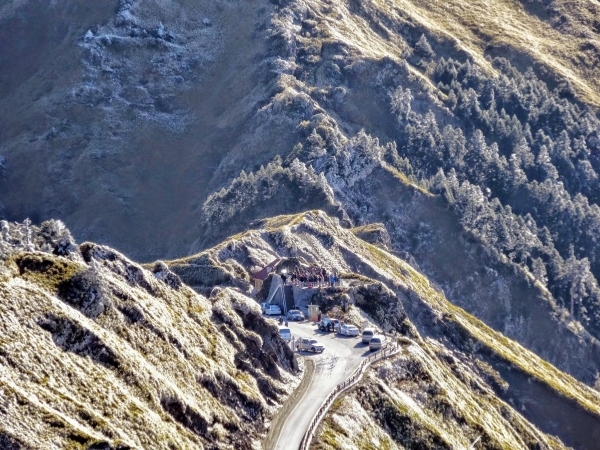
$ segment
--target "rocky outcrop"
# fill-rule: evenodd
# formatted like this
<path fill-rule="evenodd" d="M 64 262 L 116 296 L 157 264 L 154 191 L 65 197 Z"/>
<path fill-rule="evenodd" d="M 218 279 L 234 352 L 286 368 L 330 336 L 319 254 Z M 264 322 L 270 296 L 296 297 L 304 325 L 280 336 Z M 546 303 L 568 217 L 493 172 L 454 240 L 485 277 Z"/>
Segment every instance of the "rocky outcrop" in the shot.
<path fill-rule="evenodd" d="M 357 237 L 371 244 L 380 246 L 386 250 L 392 250 L 392 245 L 390 236 L 385 226 L 381 223 L 374 223 L 353 228 L 352 230 Z"/>

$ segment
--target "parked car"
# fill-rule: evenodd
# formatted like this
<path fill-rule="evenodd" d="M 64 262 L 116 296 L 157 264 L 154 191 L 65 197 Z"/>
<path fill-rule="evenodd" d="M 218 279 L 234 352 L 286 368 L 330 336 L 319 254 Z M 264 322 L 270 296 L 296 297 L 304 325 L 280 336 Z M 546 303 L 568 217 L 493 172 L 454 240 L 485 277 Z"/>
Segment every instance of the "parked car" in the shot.
<path fill-rule="evenodd" d="M 323 352 L 326 347 L 315 339 L 305 338 L 301 338 L 297 345 L 297 349 L 302 351 Z"/>
<path fill-rule="evenodd" d="M 292 336 L 290 328 L 284 326 L 280 326 L 278 327 L 279 333 L 280 335 L 285 342 L 290 342 L 292 338 Z"/>
<path fill-rule="evenodd" d="M 272 304 L 268 304 L 265 308 L 264 314 L 267 315 L 281 315 L 282 313 L 281 309 L 278 305 Z"/>
<path fill-rule="evenodd" d="M 373 336 L 375 335 L 375 330 L 372 328 L 365 328 L 362 333 L 362 343 L 368 344 Z"/>
<path fill-rule="evenodd" d="M 321 319 L 319 323 L 319 328 L 320 330 L 329 332 L 332 331 L 337 332 L 340 328 L 340 324 L 339 320 L 335 319 L 331 319 L 326 317 Z"/>
<path fill-rule="evenodd" d="M 289 310 L 287 314 L 287 316 L 288 320 L 293 321 L 301 321 L 305 319 L 305 317 L 303 313 L 299 310 Z"/>
<path fill-rule="evenodd" d="M 359 331 L 357 327 L 353 325 L 347 324 L 342 325 L 339 333 L 345 336 L 357 336 L 359 335 Z"/>
<path fill-rule="evenodd" d="M 369 347 L 370 351 L 380 350 L 386 342 L 386 340 L 385 336 L 381 335 L 374 335 L 369 342 Z"/>
<path fill-rule="evenodd" d="M 265 311 L 265 310 L 268 305 L 270 305 L 270 303 L 264 302 L 262 303 L 260 303 L 261 310 L 264 315 Z"/>

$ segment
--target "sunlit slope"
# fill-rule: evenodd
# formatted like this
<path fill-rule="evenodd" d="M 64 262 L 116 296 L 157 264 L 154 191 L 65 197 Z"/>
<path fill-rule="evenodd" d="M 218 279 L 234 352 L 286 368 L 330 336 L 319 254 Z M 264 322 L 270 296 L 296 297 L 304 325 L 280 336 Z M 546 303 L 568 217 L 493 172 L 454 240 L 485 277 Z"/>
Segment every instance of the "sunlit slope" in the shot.
<path fill-rule="evenodd" d="M 412 325 L 399 327 L 401 334 L 414 325 L 418 329 L 402 359 L 383 368 L 382 382 L 367 377 L 363 396 L 356 394 L 369 417 L 380 418 L 378 411 L 389 411 L 410 422 L 410 429 L 424 433 L 417 441 L 429 445 L 438 438 L 448 445 L 434 448 L 461 448 L 481 435 L 485 445 L 477 448 L 527 448 L 527 442 L 539 442 L 542 448 L 562 448 L 562 444 L 550 436 L 557 436 L 565 445 L 583 449 L 592 448 L 600 436 L 600 394 L 550 364 L 539 356 L 498 332 L 453 304 L 422 274 L 400 258 L 357 237 L 353 231 L 339 226 L 339 221 L 318 211 L 275 217 L 254 225 L 258 228 L 237 235 L 209 250 L 190 258 L 169 263 L 173 270 L 188 278 L 222 280 L 223 286 L 231 285 L 239 266 L 255 269 L 264 266 L 277 257 L 312 263 L 348 274 L 363 283 L 381 283 L 386 286 L 386 295 L 362 296 L 355 305 L 369 309 L 369 314 L 391 324 L 390 304 L 374 306 L 381 298 L 395 296 Z M 326 434 L 332 431 L 331 416 L 314 448 L 367 448 L 363 434 L 352 437 L 341 432 L 333 442 L 346 435 L 345 443 L 327 446 Z M 375 425 L 365 418 L 365 433 L 375 433 Z M 219 267 L 223 270 L 221 276 L 210 275 Z M 387 397 L 394 400 L 386 406 Z M 557 334 L 548 339 L 559 339 Z"/>
<path fill-rule="evenodd" d="M 21 241 L 18 227 L 2 221 L 0 237 L 0 422 L 0 449 L 189 449 L 193 448 L 248 449 L 259 447 L 269 421 L 281 402 L 299 381 L 292 352 L 279 337 L 275 324 L 263 320 L 257 303 L 236 291 L 223 289 L 209 299 L 192 291 L 161 263 L 152 271 L 143 269 L 114 250 L 89 243 L 77 247 L 59 222 L 46 222 L 42 232 L 34 228 L 26 245 Z M 53 242 L 48 231 L 60 237 Z"/>
<path fill-rule="evenodd" d="M 447 301 L 443 294 L 434 289 L 428 279 L 403 260 L 383 250 L 356 237 L 352 231 L 340 227 L 338 220 L 320 211 L 312 211 L 306 213 L 270 218 L 257 224 L 260 228 L 244 232 L 231 238 L 215 247 L 191 258 L 170 262 L 171 267 L 194 265 L 200 260 L 231 266 L 263 267 L 277 257 L 300 258 L 328 268 L 335 268 L 340 271 L 361 273 L 387 284 L 395 290 L 423 303 L 440 322 L 459 330 L 459 334 L 480 343 L 480 348 L 510 363 L 524 373 L 577 404 L 591 414 L 600 417 L 600 394 L 551 365 L 516 342 L 493 330 L 460 308 Z"/>
<path fill-rule="evenodd" d="M 445 46 L 451 57 L 455 51 L 467 53 L 479 64 L 493 73 L 493 69 L 486 59 L 486 55 L 508 57 L 516 66 L 542 65 L 551 72 L 557 80 L 569 80 L 578 95 L 584 100 L 594 105 L 600 105 L 600 90 L 598 62 L 600 4 L 596 1 L 555 2 L 549 11 L 536 2 L 524 3 L 508 0 L 475 0 L 470 2 L 455 0 L 442 2 L 435 0 L 394 0 L 390 1 L 368 0 L 359 2 L 352 0 L 332 7 L 322 23 L 327 24 L 327 34 L 332 38 L 344 42 L 367 57 L 400 57 L 407 47 L 402 37 L 404 25 L 417 32 L 423 32 L 434 37 Z"/>

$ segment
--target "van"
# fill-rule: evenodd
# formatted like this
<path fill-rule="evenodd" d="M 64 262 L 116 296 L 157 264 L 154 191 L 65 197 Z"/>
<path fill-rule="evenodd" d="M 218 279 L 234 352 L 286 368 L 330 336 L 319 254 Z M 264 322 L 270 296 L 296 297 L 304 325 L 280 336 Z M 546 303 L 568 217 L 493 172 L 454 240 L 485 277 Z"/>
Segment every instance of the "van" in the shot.
<path fill-rule="evenodd" d="M 281 336 L 284 341 L 289 343 L 291 340 L 292 336 L 290 328 L 283 326 L 279 326 L 278 328 L 280 336 Z"/>
<path fill-rule="evenodd" d="M 264 314 L 267 315 L 281 315 L 282 313 L 281 308 L 277 305 L 273 304 L 269 304 L 265 306 L 265 309 Z"/>
<path fill-rule="evenodd" d="M 373 336 L 375 335 L 375 333 L 374 329 L 370 328 L 365 328 L 362 333 L 362 343 L 368 344 Z"/>
<path fill-rule="evenodd" d="M 374 335 L 369 342 L 369 347 L 370 351 L 380 350 L 385 344 L 386 340 L 385 336 L 381 335 Z"/>

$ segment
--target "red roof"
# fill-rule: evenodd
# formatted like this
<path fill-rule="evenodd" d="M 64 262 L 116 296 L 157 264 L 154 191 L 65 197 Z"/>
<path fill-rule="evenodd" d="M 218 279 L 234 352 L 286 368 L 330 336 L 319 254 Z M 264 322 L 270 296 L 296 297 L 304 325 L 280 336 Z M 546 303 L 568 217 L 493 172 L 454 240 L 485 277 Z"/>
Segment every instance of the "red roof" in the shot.
<path fill-rule="evenodd" d="M 278 264 L 281 259 L 277 257 L 277 259 L 268 264 L 267 266 L 252 275 L 252 278 L 257 279 L 263 281 L 267 278 L 270 273 L 274 271 L 275 266 Z"/>

